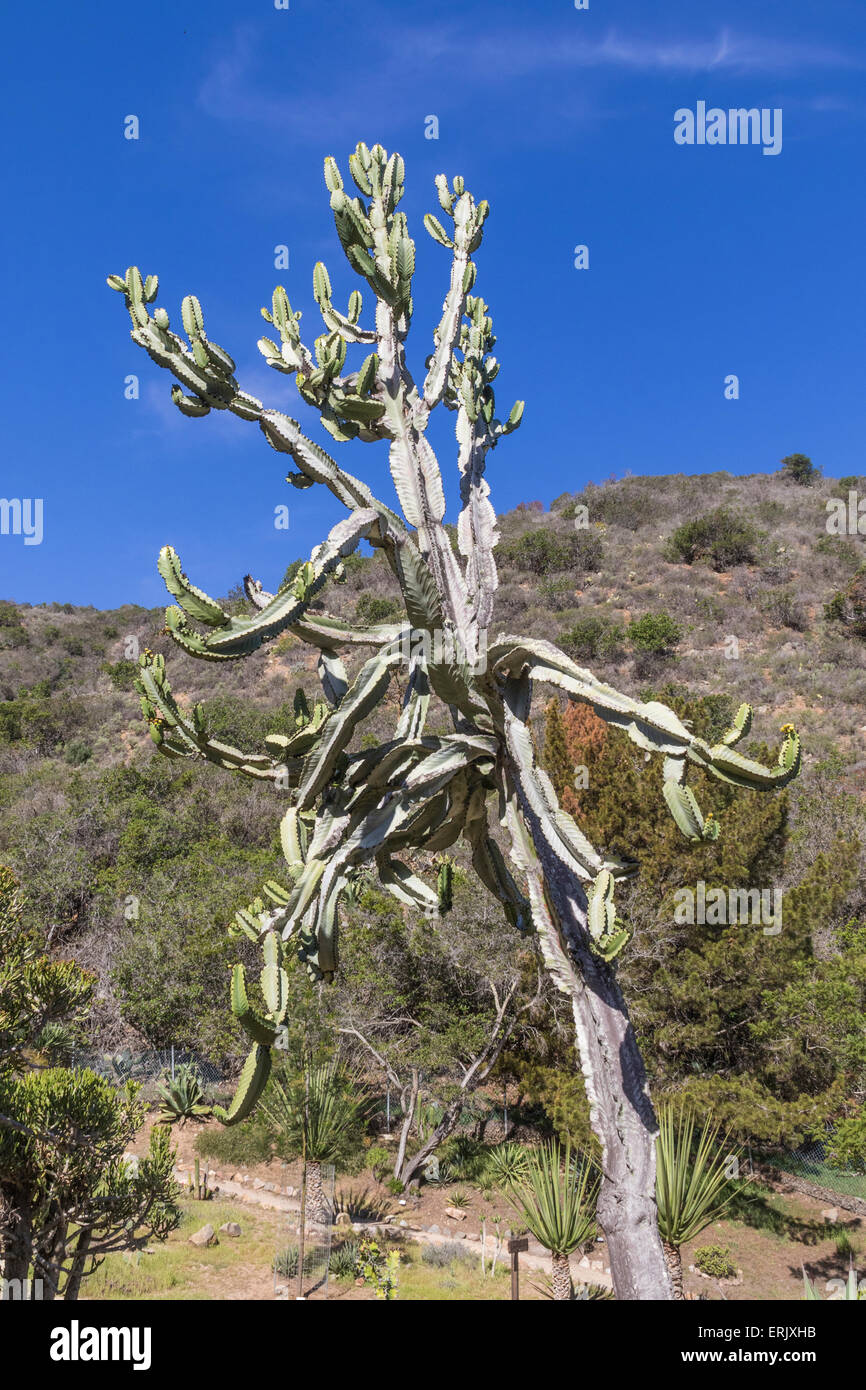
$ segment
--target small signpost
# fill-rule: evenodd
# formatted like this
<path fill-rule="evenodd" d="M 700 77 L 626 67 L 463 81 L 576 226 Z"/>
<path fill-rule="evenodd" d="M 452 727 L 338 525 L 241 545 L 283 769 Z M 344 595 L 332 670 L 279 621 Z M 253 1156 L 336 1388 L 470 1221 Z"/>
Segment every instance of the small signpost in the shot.
<path fill-rule="evenodd" d="M 507 1248 L 511 1258 L 511 1300 L 519 1300 L 519 1253 L 528 1251 L 528 1237 L 510 1238 L 507 1244 Z"/>

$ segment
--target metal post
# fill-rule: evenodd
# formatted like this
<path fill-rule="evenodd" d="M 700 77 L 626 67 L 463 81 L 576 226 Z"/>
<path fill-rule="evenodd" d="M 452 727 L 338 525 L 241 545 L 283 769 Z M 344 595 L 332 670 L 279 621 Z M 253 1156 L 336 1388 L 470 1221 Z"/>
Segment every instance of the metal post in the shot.
<path fill-rule="evenodd" d="M 509 1239 L 507 1247 L 511 1257 L 511 1300 L 519 1300 L 519 1253 L 528 1251 L 528 1237 Z"/>
<path fill-rule="evenodd" d="M 390 1112 L 390 1085 L 386 1089 L 386 1129 L 389 1135 L 391 1131 Z"/>
<path fill-rule="evenodd" d="M 508 1125 L 507 1094 L 507 1084 L 503 1082 L 503 1095 L 504 1117 L 504 1137 L 507 1137 Z"/>
<path fill-rule="evenodd" d="M 171 1077 L 173 1083 L 175 1079 L 175 1048 L 173 1043 L 171 1046 Z"/>

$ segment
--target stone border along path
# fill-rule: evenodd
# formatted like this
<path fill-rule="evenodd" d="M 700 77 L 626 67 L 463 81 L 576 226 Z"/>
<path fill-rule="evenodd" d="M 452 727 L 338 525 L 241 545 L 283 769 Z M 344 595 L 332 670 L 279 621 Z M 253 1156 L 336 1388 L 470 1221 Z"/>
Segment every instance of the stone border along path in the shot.
<path fill-rule="evenodd" d="M 207 1175 L 210 1190 L 220 1197 L 228 1196 L 249 1204 L 284 1212 L 300 1212 L 300 1201 L 277 1191 L 275 1184 L 263 1184 L 258 1188 L 221 1177 L 211 1169 Z M 350 1223 L 353 1231 L 373 1235 L 385 1235 L 395 1230 L 401 1231 L 420 1244 L 441 1245 L 463 1241 L 470 1247 L 477 1245 L 480 1260 L 480 1237 L 457 1229 L 441 1234 L 394 1220 L 390 1221 L 358 1221 Z M 589 1257 L 584 1256 L 578 1261 L 572 1256 L 571 1269 L 575 1284 L 589 1283 L 612 1290 L 612 1276 L 601 1260 L 590 1261 Z M 537 1249 L 520 1255 L 520 1272 L 551 1272 L 551 1257 L 532 1240 Z M 183 1190 L 187 1190 L 192 1169 L 175 1170 L 174 1176 Z M 508 1267 L 508 1256 L 504 1246 L 498 1261 Z"/>

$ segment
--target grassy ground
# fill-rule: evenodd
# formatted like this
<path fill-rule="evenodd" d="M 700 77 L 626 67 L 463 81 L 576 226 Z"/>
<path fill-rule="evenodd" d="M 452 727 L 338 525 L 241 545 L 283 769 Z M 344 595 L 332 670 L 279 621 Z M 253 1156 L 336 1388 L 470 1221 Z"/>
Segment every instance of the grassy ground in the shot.
<path fill-rule="evenodd" d="M 682 1249 L 686 1290 L 711 1300 L 756 1301 L 799 1301 L 802 1297 L 802 1266 L 817 1281 L 823 1297 L 825 1280 L 846 1275 L 850 1257 L 861 1272 L 866 1264 L 866 1222 L 844 1212 L 834 1227 L 821 1220 L 819 1203 L 753 1186 L 733 1204 L 728 1219 L 713 1224 Z M 182 1197 L 183 1223 L 163 1245 L 151 1247 L 135 1255 L 111 1255 L 85 1285 L 85 1298 L 124 1300 L 272 1300 L 274 1296 L 273 1258 L 277 1249 L 292 1241 L 284 1214 L 229 1201 L 194 1202 Z M 407 1242 L 403 1245 L 397 1296 L 399 1301 L 493 1301 L 511 1298 L 508 1259 L 500 1261 L 495 1277 L 482 1277 L 478 1245 L 470 1245 L 445 1263 L 426 1246 Z M 707 1245 L 727 1246 L 734 1266 L 744 1271 L 743 1285 L 722 1288 L 687 1271 L 698 1248 Z M 373 1289 L 332 1277 L 326 1292 L 313 1289 L 311 1297 L 342 1301 L 375 1300 Z M 237 1221 L 242 1231 L 240 1238 L 221 1237 L 218 1246 L 200 1249 L 189 1244 L 189 1237 L 208 1222 L 216 1229 L 226 1221 Z M 521 1277 L 521 1299 L 542 1299 L 543 1277 L 524 1268 Z"/>

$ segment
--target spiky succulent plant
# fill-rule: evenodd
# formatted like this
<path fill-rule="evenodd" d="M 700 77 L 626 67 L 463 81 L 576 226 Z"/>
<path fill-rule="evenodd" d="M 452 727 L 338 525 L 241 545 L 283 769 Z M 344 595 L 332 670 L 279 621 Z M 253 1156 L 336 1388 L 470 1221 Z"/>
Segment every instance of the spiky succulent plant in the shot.
<path fill-rule="evenodd" d="M 293 460 L 293 487 L 326 486 L 348 511 L 290 582 L 272 594 L 247 576 L 251 616 L 232 616 L 187 578 L 173 549 L 163 549 L 158 567 L 176 604 L 167 610 L 166 628 L 185 652 L 212 662 L 242 658 L 287 631 L 318 649 L 324 700 L 301 717 L 294 735 L 272 735 L 265 752 L 249 753 L 210 737 L 199 705 L 186 716 L 172 696 L 161 657 L 143 654 L 138 687 L 154 741 L 170 757 L 202 758 L 289 790 L 291 801 L 280 826 L 288 874 L 237 915 L 236 928 L 264 944 L 294 941 L 312 973 L 330 980 L 337 966 L 339 910 L 359 870 L 372 868 L 398 900 L 436 916 L 451 901 L 448 869 L 432 887 L 405 860 L 426 852 L 433 859 L 463 840 L 479 877 L 518 932 L 535 932 L 556 985 L 571 999 L 593 1121 L 605 1155 L 598 1215 L 608 1239 L 618 1298 L 667 1298 L 671 1291 L 655 1223 L 654 1113 L 613 961 L 629 938 L 613 907 L 614 882 L 634 867 L 601 855 L 563 809 L 536 759 L 528 723 L 535 682 L 549 683 L 581 700 L 645 751 L 663 755 L 666 800 L 682 832 L 692 840 L 716 838 L 718 823 L 703 816 L 684 779 L 690 764 L 736 786 L 779 787 L 796 774 L 800 751 L 794 730 L 786 731 L 777 768 L 768 769 L 733 749 L 748 730 L 751 712 L 743 705 L 729 734 L 714 748 L 699 740 L 664 704 L 639 702 L 597 680 L 549 642 L 490 632 L 498 576 L 494 555 L 498 534 L 484 469 L 489 455 L 521 423 L 522 401 L 502 420 L 496 415 L 494 336 L 488 305 L 472 292 L 488 204 L 475 201 L 460 177 L 435 179 L 441 215 L 425 217 L 426 230 L 452 254 L 449 286 L 422 385 L 411 376 L 404 349 L 411 319 L 415 247 L 403 212 L 404 168 L 401 156 L 360 144 L 348 160 L 357 195 L 348 194 L 335 160 L 325 159 L 325 175 L 339 239 L 351 267 L 373 292 L 375 317 L 363 327 L 361 292 L 353 290 L 345 313 L 336 308 L 325 265 L 316 264 L 312 285 L 325 327 L 311 350 L 302 341 L 298 319 L 282 286 L 262 314 L 275 333 L 258 344 L 270 367 L 289 375 L 335 441 L 385 442 L 400 510 L 389 507 L 303 433 L 297 421 L 239 388 L 232 358 L 208 338 L 199 300 L 188 295 L 182 303 L 183 340 L 155 302 L 158 280 L 133 268 L 108 282 L 123 295 L 133 323 L 132 338 L 177 378 L 171 396 L 184 414 L 195 417 L 223 408 L 259 426 L 271 447 Z M 400 586 L 404 620 L 361 628 L 313 607 L 362 539 L 382 552 Z M 266 1083 L 280 1000 L 272 993 L 268 1018 L 257 1019 L 235 982 L 232 1005 L 255 1041 L 229 1120 L 248 1113 Z M 426 434 L 432 411 L 440 405 L 455 413 L 460 497 L 456 553 L 446 529 L 443 478 Z M 358 751 L 355 734 L 385 695 L 397 670 L 406 674 L 405 701 L 389 740 Z M 448 708 L 453 732 L 438 736 L 424 731 L 432 695 Z M 362 648 L 373 650 L 350 678 L 339 653 Z M 358 349 L 359 365 L 348 367 L 348 350 Z M 272 953 L 265 969 L 282 968 Z"/>

